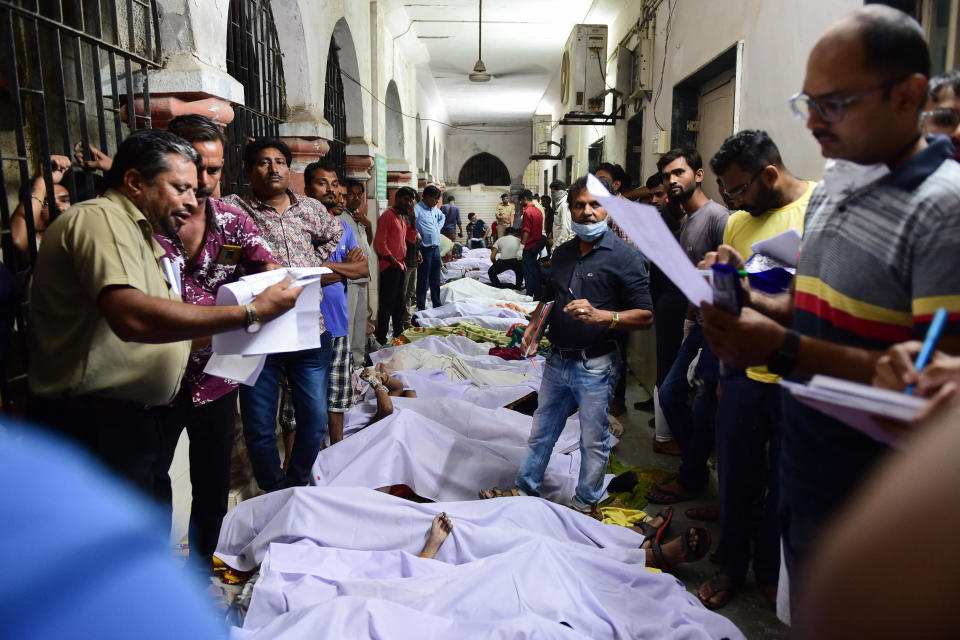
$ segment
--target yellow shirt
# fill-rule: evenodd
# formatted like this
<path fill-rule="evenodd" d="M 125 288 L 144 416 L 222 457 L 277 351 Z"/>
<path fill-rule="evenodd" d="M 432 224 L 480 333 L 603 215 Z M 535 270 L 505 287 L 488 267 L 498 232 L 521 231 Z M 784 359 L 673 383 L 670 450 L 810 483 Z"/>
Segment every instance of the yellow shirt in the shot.
<path fill-rule="evenodd" d="M 729 216 L 725 229 L 723 243 L 732 246 L 747 261 L 753 254 L 750 244 L 770 238 L 791 228 L 802 234 L 805 214 L 808 202 L 816 183 L 811 181 L 806 181 L 806 189 L 800 198 L 783 207 L 769 210 L 756 217 L 745 211 L 736 211 Z M 770 373 L 765 366 L 747 368 L 746 375 L 753 380 L 766 383 L 777 383 L 781 377 Z"/>
<path fill-rule="evenodd" d="M 31 292 L 29 354 L 29 380 L 31 389 L 37 396 L 52 397 L 91 395 L 126 400 L 152 406 L 166 404 L 176 396 L 190 352 L 190 341 L 161 344 L 124 342 L 111 329 L 98 304 L 99 293 L 108 286 L 130 286 L 149 296 L 180 302 L 180 293 L 171 289 L 157 259 L 165 253 L 153 238 L 151 225 L 131 201 L 112 188 L 101 198 L 78 203 L 54 221 L 47 230 L 36 262 Z"/>

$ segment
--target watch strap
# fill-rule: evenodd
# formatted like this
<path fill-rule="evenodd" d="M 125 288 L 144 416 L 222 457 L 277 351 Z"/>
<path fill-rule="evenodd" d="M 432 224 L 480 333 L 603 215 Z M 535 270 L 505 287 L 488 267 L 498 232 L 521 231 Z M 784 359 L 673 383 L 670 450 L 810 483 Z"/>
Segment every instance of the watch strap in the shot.
<path fill-rule="evenodd" d="M 788 328 L 785 333 L 783 343 L 770 359 L 767 364 L 767 368 L 771 373 L 782 376 L 788 375 L 796 367 L 801 336 L 797 331 Z"/>
<path fill-rule="evenodd" d="M 253 302 L 252 302 L 244 306 L 246 314 L 245 321 L 245 327 L 248 327 L 255 323 L 260 323 L 261 321 L 257 313 L 255 306 Z"/>
<path fill-rule="evenodd" d="M 612 319 L 609 325 L 608 324 L 608 328 L 612 329 L 615 328 L 619 321 L 619 315 L 618 311 L 613 311 L 612 314 Z"/>

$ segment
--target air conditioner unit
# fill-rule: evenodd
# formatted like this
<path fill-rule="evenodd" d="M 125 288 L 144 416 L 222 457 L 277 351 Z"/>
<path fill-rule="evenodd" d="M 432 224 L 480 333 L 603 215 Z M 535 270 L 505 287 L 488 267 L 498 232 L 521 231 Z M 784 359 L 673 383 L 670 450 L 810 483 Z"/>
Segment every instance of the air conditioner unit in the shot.
<path fill-rule="evenodd" d="M 552 119 L 551 115 L 535 114 L 532 121 L 533 132 L 532 141 L 532 154 L 543 155 L 549 154 L 551 150 L 552 132 Z"/>
<path fill-rule="evenodd" d="M 607 56 L 607 25 L 599 24 L 577 24 L 573 29 L 565 47 L 561 64 L 561 104 L 565 114 L 603 114 L 605 102 L 604 97 Z"/>

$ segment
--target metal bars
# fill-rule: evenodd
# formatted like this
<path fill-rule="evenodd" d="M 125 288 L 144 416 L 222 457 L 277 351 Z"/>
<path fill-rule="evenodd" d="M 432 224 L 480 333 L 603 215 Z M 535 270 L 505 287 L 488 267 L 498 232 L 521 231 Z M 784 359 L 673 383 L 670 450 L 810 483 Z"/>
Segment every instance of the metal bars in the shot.
<path fill-rule="evenodd" d="M 85 162 L 93 160 L 91 143 L 110 156 L 126 132 L 150 126 L 148 71 L 158 68 L 157 8 L 152 0 L 0 0 L 0 92 L 0 256 L 6 269 L 15 274 L 18 285 L 15 328 L 9 342 L 0 334 L 0 394 L 5 411 L 21 411 L 26 392 L 26 328 L 29 283 L 40 233 L 57 215 L 56 188 L 49 158 L 53 154 L 73 158 L 76 143 Z M 103 182 L 99 174 L 74 167 L 59 181 L 75 202 L 95 196 Z M 143 99 L 143 113 L 136 115 L 135 98 Z M 35 194 L 45 193 L 42 207 Z M 123 71 L 118 74 L 118 59 Z"/>
<path fill-rule="evenodd" d="M 332 126 L 333 134 L 329 144 L 329 150 L 325 157 L 334 164 L 340 177 L 345 179 L 345 171 L 346 153 L 345 149 L 346 137 L 346 116 L 343 85 L 340 69 L 338 52 L 339 48 L 333 38 L 331 39 L 326 68 L 324 102 L 324 117 Z"/>
<path fill-rule="evenodd" d="M 221 189 L 222 194 L 242 192 L 246 185 L 242 164 L 243 149 L 248 139 L 266 136 L 276 137 L 279 133 L 279 126 L 285 115 L 285 89 L 280 49 L 270 4 L 267 0 L 230 0 L 226 61 L 228 73 L 244 86 L 245 106 L 234 105 L 235 118 L 226 131 L 229 142 L 227 147 Z"/>

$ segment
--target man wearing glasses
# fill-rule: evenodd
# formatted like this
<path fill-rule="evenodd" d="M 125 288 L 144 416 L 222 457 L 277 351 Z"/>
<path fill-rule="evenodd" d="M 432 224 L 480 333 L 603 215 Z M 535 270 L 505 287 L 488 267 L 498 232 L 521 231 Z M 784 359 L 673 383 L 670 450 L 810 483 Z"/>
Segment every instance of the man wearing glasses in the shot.
<path fill-rule="evenodd" d="M 945 135 L 949 136 L 954 146 L 954 158 L 960 161 L 960 70 L 953 70 L 930 79 L 929 93 L 925 109 L 921 114 L 922 128 L 924 135 Z"/>
<path fill-rule="evenodd" d="M 911 17 L 886 6 L 871 4 L 849 14 L 829 28 L 810 52 L 802 92 L 791 99 L 792 106 L 820 144 L 824 157 L 860 164 L 828 163 L 822 183 L 812 193 L 804 222 L 804 241 L 791 293 L 778 296 L 753 295 L 738 317 L 703 304 L 704 334 L 719 358 L 736 366 L 766 365 L 772 373 L 802 378 L 821 374 L 870 383 L 876 361 L 892 344 L 923 337 L 937 307 L 946 307 L 950 315 L 940 346 L 947 353 L 960 353 L 960 277 L 956 249 L 960 242 L 960 166 L 952 159 L 953 147 L 945 137 L 926 142 L 919 129 L 919 115 L 926 102 L 930 59 L 922 28 Z M 784 396 L 784 421 L 780 455 L 781 529 L 788 570 L 793 574 L 802 567 L 825 525 L 888 448 L 837 420 Z"/>

